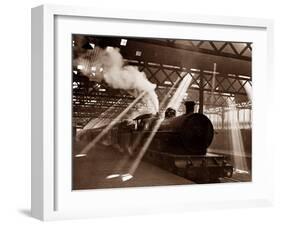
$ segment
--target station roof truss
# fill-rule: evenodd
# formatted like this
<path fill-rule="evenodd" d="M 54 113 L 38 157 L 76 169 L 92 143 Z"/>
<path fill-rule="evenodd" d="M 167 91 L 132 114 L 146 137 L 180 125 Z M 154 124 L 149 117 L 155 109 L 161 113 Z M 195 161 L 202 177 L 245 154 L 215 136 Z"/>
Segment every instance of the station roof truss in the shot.
<path fill-rule="evenodd" d="M 190 51 L 203 53 L 207 54 L 234 58 L 249 61 L 251 61 L 251 56 L 252 48 L 251 43 L 232 42 L 226 41 L 221 41 L 199 40 L 183 40 L 177 39 L 179 40 L 171 39 L 142 39 L 142 42 L 168 47 L 176 49 L 182 49 Z M 135 41 L 139 41 L 136 38 Z"/>
<path fill-rule="evenodd" d="M 126 65 L 132 65 L 138 67 L 139 70 L 145 72 L 148 80 L 157 85 L 156 90 L 160 102 L 175 83 L 179 83 L 186 76 L 191 76 L 191 81 L 185 100 L 194 100 L 197 104 L 199 100 L 199 91 L 203 88 L 204 96 L 204 104 L 207 110 L 213 108 L 227 107 L 231 101 L 241 108 L 250 108 L 251 106 L 247 93 L 246 86 L 252 87 L 251 56 L 252 47 L 250 43 L 212 41 L 204 40 L 203 41 L 187 40 L 153 39 L 140 39 L 128 38 L 127 46 L 120 46 L 120 38 L 107 38 L 104 44 L 119 48 Z M 88 78 L 82 75 L 76 67 L 72 69 L 79 73 L 73 74 L 73 124 L 78 127 L 82 127 L 93 118 L 114 118 L 135 99 L 125 91 L 111 88 L 104 82 L 100 82 L 92 81 Z M 91 36 L 85 36 L 84 43 L 97 42 L 98 38 L 94 38 Z M 81 48 L 74 45 L 74 56 L 79 54 Z M 110 114 L 102 115 L 106 110 L 113 106 Z M 90 49 L 87 53 L 94 54 L 98 54 Z M 177 86 L 173 89 L 176 90 Z"/>

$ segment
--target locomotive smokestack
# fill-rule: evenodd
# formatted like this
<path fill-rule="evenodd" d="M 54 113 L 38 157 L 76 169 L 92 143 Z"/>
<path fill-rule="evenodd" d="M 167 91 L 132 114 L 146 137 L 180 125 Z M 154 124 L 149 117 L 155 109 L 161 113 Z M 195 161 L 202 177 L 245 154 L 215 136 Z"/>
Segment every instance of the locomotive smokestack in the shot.
<path fill-rule="evenodd" d="M 194 109 L 195 103 L 194 101 L 187 101 L 185 102 L 186 114 L 190 114 L 194 113 Z"/>

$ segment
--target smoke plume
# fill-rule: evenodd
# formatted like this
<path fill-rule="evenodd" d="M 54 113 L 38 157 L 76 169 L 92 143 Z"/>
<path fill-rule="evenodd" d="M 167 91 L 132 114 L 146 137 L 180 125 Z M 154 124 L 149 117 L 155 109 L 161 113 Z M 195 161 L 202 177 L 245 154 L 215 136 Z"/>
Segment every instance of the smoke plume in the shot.
<path fill-rule="evenodd" d="M 104 50 L 101 50 L 96 60 L 92 65 L 92 67 L 97 68 L 102 68 L 102 73 L 103 79 L 111 88 L 126 90 L 131 96 L 138 97 L 143 91 L 145 94 L 141 101 L 137 105 L 138 115 L 150 113 L 154 114 L 158 112 L 159 108 L 159 104 L 157 95 L 155 92 L 156 85 L 150 82 L 146 77 L 145 73 L 139 71 L 137 67 L 128 65 L 124 66 L 124 61 L 122 56 L 120 53 L 118 48 L 108 47 Z"/>

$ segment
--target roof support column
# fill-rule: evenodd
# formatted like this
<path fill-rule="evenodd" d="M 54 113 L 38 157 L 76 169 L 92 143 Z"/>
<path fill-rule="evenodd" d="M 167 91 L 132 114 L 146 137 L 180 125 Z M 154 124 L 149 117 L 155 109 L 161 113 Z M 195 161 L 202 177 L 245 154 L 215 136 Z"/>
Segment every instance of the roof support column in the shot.
<path fill-rule="evenodd" d="M 199 87 L 199 113 L 203 114 L 204 98 L 204 78 L 203 71 L 201 68 L 199 78 L 200 78 Z"/>

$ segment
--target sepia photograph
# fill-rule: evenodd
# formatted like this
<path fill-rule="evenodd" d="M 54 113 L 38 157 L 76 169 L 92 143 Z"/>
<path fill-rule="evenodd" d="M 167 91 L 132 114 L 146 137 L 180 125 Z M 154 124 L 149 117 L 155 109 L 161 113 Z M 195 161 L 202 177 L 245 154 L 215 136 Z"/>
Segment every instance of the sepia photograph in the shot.
<path fill-rule="evenodd" d="M 102 36 L 91 34 L 72 34 L 72 72 L 72 112 L 72 190 L 177 185 L 240 183 L 252 181 L 252 42 L 210 40 L 174 39 L 162 38 Z"/>

